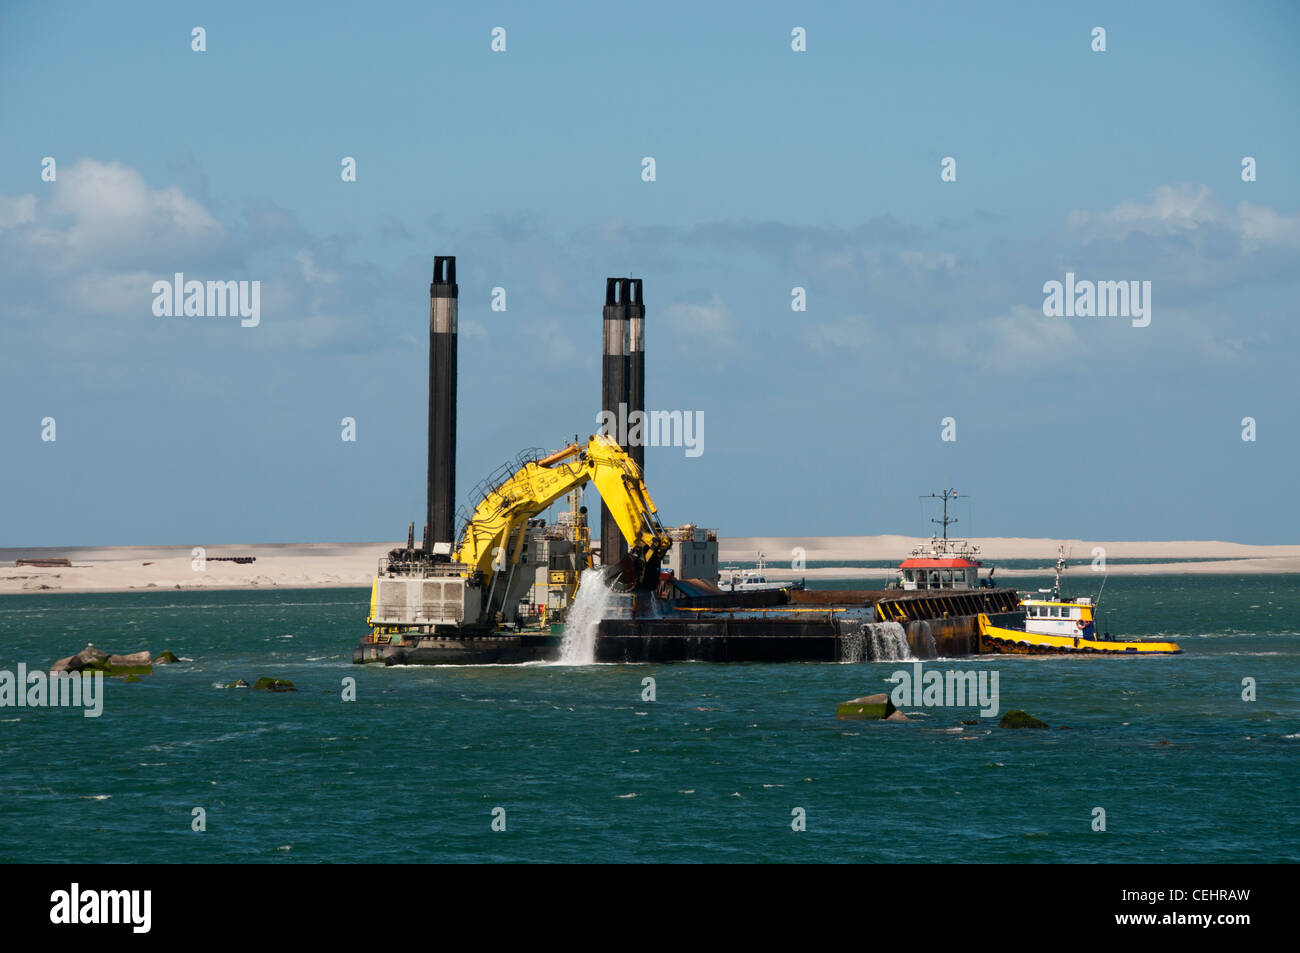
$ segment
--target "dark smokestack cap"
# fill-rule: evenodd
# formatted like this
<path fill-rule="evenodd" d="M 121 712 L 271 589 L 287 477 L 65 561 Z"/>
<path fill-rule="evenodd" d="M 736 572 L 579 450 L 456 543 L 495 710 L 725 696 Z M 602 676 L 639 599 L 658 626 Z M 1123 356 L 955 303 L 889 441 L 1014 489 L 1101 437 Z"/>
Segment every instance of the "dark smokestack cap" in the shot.
<path fill-rule="evenodd" d="M 625 278 L 618 279 L 619 295 L 619 303 L 624 305 L 628 304 L 630 296 L 631 279 Z"/>
<path fill-rule="evenodd" d="M 629 303 L 633 306 L 641 306 L 644 304 L 643 297 L 643 279 L 629 279 L 631 288 Z"/>
<path fill-rule="evenodd" d="M 605 306 L 614 306 L 616 303 L 616 292 L 618 279 L 614 278 L 607 278 Z"/>
<path fill-rule="evenodd" d="M 435 256 L 432 282 L 430 288 L 430 297 L 458 297 L 458 286 L 456 282 L 455 256 Z"/>

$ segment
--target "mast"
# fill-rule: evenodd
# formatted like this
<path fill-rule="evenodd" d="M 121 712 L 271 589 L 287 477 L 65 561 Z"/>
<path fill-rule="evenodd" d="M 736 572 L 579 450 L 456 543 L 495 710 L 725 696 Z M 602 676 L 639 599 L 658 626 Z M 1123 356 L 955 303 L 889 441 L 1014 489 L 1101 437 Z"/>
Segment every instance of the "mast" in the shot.
<path fill-rule="evenodd" d="M 931 518 L 930 522 L 943 524 L 943 540 L 945 544 L 945 552 L 948 540 L 947 527 L 959 521 L 956 517 L 948 518 L 948 502 L 959 498 L 955 489 L 946 489 L 940 494 L 930 494 L 921 498 L 934 498 L 943 500 L 943 516 L 942 520 Z"/>
<path fill-rule="evenodd" d="M 1064 545 L 1062 544 L 1058 546 L 1058 558 L 1055 565 L 1055 577 L 1053 589 L 1053 601 L 1060 601 L 1060 586 L 1061 576 L 1065 570 L 1067 565 L 1065 556 Z"/>

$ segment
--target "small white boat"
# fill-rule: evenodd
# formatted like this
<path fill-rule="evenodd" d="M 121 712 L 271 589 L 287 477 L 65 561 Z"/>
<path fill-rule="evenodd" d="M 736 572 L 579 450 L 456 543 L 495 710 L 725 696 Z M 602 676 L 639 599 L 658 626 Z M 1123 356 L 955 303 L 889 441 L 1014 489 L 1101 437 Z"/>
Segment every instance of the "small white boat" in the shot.
<path fill-rule="evenodd" d="M 725 592 L 742 592 L 787 589 L 803 589 L 804 582 L 782 581 L 769 581 L 766 576 L 765 556 L 761 551 L 758 555 L 758 564 L 756 569 L 742 569 L 738 567 L 724 567 L 720 569 L 719 589 Z"/>

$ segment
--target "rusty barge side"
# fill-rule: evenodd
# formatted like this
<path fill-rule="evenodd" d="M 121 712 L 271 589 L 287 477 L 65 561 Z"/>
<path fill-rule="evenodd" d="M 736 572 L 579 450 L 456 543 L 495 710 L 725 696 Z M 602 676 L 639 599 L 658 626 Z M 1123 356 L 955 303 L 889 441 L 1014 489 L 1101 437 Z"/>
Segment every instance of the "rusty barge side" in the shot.
<path fill-rule="evenodd" d="M 1006 625 L 1023 621 L 1017 593 L 1012 588 L 942 592 L 887 590 L 776 590 L 745 593 L 722 593 L 682 598 L 659 604 L 652 611 L 639 603 L 623 618 L 605 619 L 600 625 L 595 645 L 597 662 L 847 662 L 974 655 L 980 653 L 978 614 L 982 612 Z"/>

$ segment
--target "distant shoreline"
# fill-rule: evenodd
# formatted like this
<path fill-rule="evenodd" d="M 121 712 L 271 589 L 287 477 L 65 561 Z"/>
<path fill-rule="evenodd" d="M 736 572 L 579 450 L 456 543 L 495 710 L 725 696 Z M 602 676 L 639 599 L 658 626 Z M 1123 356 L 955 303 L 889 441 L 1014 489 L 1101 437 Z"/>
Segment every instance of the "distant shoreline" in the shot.
<path fill-rule="evenodd" d="M 207 561 L 201 571 L 192 568 L 192 546 L 0 548 L 0 594 L 61 591 L 66 593 L 311 588 L 368 588 L 382 556 L 401 542 L 359 543 L 253 544 L 212 544 L 205 547 L 207 557 L 254 556 L 252 564 Z M 1091 559 L 1094 547 L 1104 547 L 1108 559 L 1137 559 L 1150 561 L 1106 564 L 1106 572 L 1113 575 L 1180 575 L 1300 573 L 1300 545 L 1262 546 L 1215 541 L 1113 542 L 1012 538 L 970 539 L 981 548 L 981 560 L 996 567 L 999 560 L 1036 559 L 1046 568 L 1055 558 L 1058 545 L 1064 544 L 1074 560 Z M 720 539 L 719 564 L 754 561 L 761 550 L 766 556 L 769 576 L 775 579 L 845 579 L 880 580 L 894 576 L 889 569 L 834 564 L 865 561 L 900 561 L 924 539 L 897 536 L 868 537 L 749 537 Z M 15 567 L 14 560 L 21 558 L 67 557 L 72 567 Z M 995 578 L 1042 577 L 1047 570 L 997 568 Z M 803 550 L 803 561 L 832 564 L 803 569 L 790 569 L 796 547 Z M 1073 576 L 1090 572 L 1091 566 L 1071 566 Z"/>

